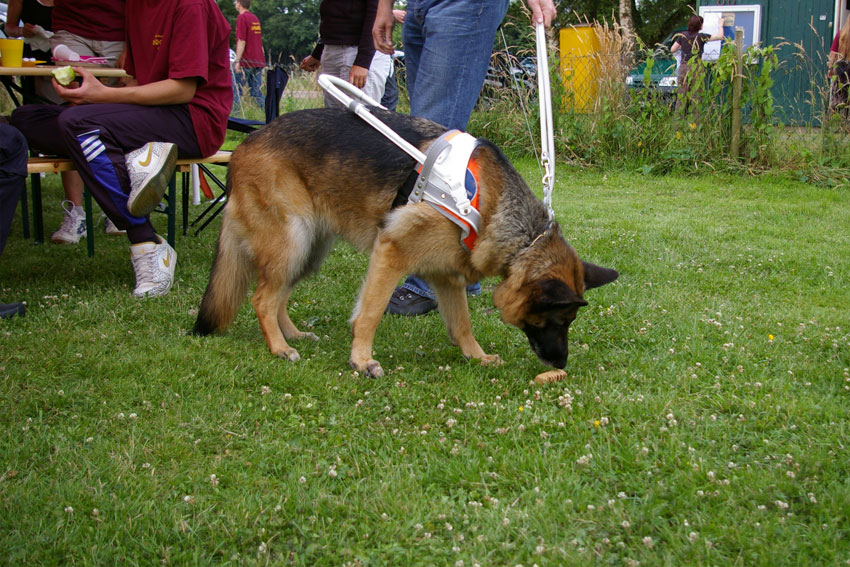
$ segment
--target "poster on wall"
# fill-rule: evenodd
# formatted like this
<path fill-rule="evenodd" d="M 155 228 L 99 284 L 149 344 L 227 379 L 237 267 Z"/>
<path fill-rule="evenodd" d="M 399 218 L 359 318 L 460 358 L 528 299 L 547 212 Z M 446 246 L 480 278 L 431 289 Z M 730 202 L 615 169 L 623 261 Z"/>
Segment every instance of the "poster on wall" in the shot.
<path fill-rule="evenodd" d="M 761 5 L 724 5 L 722 6 L 700 6 L 699 15 L 703 17 L 704 21 L 702 32 L 714 35 L 722 28 L 723 34 L 726 39 L 708 42 L 705 46 L 702 60 L 713 61 L 719 57 L 723 41 L 734 41 L 735 29 L 739 27 L 744 30 L 744 49 L 760 43 L 761 11 Z"/>

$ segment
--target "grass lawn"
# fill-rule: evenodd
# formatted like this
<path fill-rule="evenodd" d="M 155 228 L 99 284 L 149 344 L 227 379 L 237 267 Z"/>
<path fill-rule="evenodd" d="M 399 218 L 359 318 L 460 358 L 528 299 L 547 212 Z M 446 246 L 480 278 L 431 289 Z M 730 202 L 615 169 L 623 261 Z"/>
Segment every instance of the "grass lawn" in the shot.
<path fill-rule="evenodd" d="M 848 193 L 779 179 L 712 176 L 693 178 L 592 173 L 560 168 L 554 198 L 557 220 L 583 258 L 621 271 L 618 282 L 586 293 L 589 304 L 573 325 L 567 380 L 543 387 L 530 382 L 542 370 L 519 329 L 504 327 L 490 300 L 495 281 L 486 281 L 484 296 L 470 300 L 475 335 L 486 351 L 499 353 L 506 364 L 488 369 L 466 361 L 450 343 L 437 313 L 416 319 L 384 318 L 375 341 L 376 356 L 389 375 L 380 380 L 363 379 L 347 368 L 350 312 L 368 259 L 340 243 L 319 275 L 297 287 L 290 314 L 322 340 L 296 343 L 303 360 L 292 364 L 270 356 L 248 301 L 226 335 L 201 339 L 188 337 L 213 259 L 218 221 L 198 237 L 178 237 L 177 282 L 168 297 L 144 301 L 131 298 L 133 279 L 126 239 L 96 234 L 96 257 L 88 259 L 84 246 L 35 245 L 22 239 L 18 218 L 0 264 L 0 299 L 28 301 L 28 316 L 0 321 L 0 565 L 303 565 L 307 566 L 758 565 L 844 565 L 850 562 L 850 420 L 850 234 Z M 54 177 L 45 194 L 47 234 L 60 222 L 60 189 Z M 533 187 L 540 187 L 537 165 L 524 159 L 517 164 Z"/>

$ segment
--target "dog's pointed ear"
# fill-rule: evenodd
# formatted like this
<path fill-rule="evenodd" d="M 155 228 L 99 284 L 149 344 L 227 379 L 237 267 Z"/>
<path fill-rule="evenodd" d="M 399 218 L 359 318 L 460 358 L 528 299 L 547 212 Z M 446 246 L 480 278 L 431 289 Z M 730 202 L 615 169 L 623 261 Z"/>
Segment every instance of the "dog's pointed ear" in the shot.
<path fill-rule="evenodd" d="M 558 279 L 549 279 L 538 282 L 539 292 L 534 299 L 528 312 L 537 313 L 573 307 L 577 309 L 582 306 L 586 306 L 588 303 L 581 298 L 565 283 Z"/>
<path fill-rule="evenodd" d="M 596 288 L 614 281 L 618 278 L 619 274 L 616 270 L 602 267 L 588 262 L 582 261 L 584 269 L 584 274 L 585 288 L 588 289 Z"/>

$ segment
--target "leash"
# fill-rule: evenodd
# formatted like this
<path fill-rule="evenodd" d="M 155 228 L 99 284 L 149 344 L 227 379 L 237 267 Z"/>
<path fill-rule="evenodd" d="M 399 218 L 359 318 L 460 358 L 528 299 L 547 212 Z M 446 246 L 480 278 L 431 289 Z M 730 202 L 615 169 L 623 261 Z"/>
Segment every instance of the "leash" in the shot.
<path fill-rule="evenodd" d="M 555 175 L 555 155 L 551 93 L 548 59 L 548 52 L 546 44 L 544 25 L 540 22 L 536 27 L 537 66 L 539 108 L 541 137 L 541 161 L 544 171 L 542 179 L 544 202 L 548 210 L 550 221 L 554 219 L 554 210 L 552 204 L 552 197 Z"/>
<path fill-rule="evenodd" d="M 383 108 L 379 103 L 346 81 L 324 73 L 317 79 L 320 86 L 350 111 L 365 121 L 420 164 L 419 175 L 408 199 L 409 204 L 425 201 L 462 229 L 460 244 L 468 252 L 473 245 L 480 227 L 481 217 L 474 203 L 477 199 L 474 191 L 467 191 L 467 173 L 472 153 L 477 145 L 477 139 L 469 134 L 454 130 L 444 133 L 424 153 L 404 139 L 372 113 L 368 106 Z"/>

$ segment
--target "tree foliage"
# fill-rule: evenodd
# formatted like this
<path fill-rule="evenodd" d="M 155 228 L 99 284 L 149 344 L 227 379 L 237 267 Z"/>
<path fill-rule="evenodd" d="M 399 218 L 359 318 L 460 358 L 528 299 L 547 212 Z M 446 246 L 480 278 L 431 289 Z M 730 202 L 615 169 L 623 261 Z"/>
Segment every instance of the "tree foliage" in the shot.
<path fill-rule="evenodd" d="M 293 58 L 298 61 L 312 50 L 318 35 L 320 0 L 251 0 L 251 10 L 260 20 L 263 31 L 263 43 L 270 61 L 287 61 Z M 687 0 L 632 0 L 632 15 L 636 33 L 646 44 L 652 45 L 663 40 L 672 30 L 685 25 L 693 9 Z M 556 0 L 558 12 L 557 26 L 562 27 L 595 20 L 612 22 L 617 19 L 619 0 Z M 525 4 L 518 0 L 512 0 L 502 30 L 508 45 L 519 48 L 526 54 L 532 54 L 534 50 L 533 34 L 529 33 L 529 16 Z M 236 12 L 232 0 L 216 0 L 224 13 L 235 29 Z M 396 0 L 396 7 L 402 7 L 406 2 Z M 496 44 L 504 47 L 500 34 Z M 235 33 L 230 43 L 235 44 Z"/>
<path fill-rule="evenodd" d="M 250 10 L 260 21 L 263 32 L 263 42 L 267 58 L 273 62 L 286 62 L 293 58 L 298 61 L 311 52 L 318 36 L 320 0 L 252 0 Z M 231 44 L 235 45 L 235 24 L 237 13 L 231 0 L 217 0 L 222 11 L 229 20 L 234 31 L 231 37 Z"/>
<path fill-rule="evenodd" d="M 648 45 L 653 45 L 663 40 L 673 29 L 686 26 L 688 17 L 694 12 L 688 0 L 642 0 L 638 3 L 632 0 L 632 16 L 636 34 Z M 619 0 L 562 0 L 557 3 L 559 25 L 567 26 L 594 20 L 612 22 L 618 18 L 619 8 Z"/>

